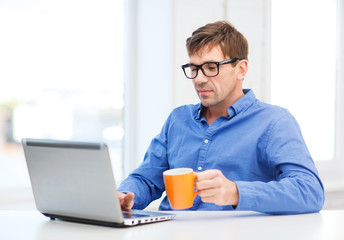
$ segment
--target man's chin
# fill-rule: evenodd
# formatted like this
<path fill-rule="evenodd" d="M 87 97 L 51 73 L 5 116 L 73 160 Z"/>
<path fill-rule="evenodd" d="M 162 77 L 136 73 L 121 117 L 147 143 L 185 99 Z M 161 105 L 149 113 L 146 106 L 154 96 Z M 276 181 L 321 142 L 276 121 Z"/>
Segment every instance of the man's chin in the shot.
<path fill-rule="evenodd" d="M 212 106 L 212 104 L 207 101 L 201 101 L 202 106 L 207 108 Z"/>
<path fill-rule="evenodd" d="M 199 95 L 199 98 L 201 102 L 204 107 L 208 107 L 212 105 L 210 99 L 209 98 L 201 97 Z"/>

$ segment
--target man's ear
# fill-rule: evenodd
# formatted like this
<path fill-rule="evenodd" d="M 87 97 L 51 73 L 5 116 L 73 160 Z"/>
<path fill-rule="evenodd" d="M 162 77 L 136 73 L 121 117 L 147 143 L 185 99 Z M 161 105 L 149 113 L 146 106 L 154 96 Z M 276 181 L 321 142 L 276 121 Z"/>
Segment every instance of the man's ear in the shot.
<path fill-rule="evenodd" d="M 237 67 L 237 79 L 239 80 L 243 80 L 245 78 L 248 68 L 248 61 L 245 59 L 241 60 L 237 63 L 236 69 Z"/>

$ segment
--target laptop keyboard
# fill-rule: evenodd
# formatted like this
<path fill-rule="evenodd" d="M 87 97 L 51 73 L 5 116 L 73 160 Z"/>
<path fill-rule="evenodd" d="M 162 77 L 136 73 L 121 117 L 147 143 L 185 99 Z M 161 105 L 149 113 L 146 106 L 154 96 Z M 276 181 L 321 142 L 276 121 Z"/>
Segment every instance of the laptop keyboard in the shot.
<path fill-rule="evenodd" d="M 152 215 L 145 214 L 135 213 L 128 211 L 122 211 L 123 217 L 126 218 L 136 218 L 145 217 L 149 217 Z"/>

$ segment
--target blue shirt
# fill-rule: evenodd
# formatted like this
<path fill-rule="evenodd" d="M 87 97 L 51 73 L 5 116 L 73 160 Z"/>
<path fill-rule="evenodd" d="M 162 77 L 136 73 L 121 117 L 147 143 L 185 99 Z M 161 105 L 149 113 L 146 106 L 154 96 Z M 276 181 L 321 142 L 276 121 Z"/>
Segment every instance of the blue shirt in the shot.
<path fill-rule="evenodd" d="M 194 105 L 186 105 L 174 109 L 166 121 L 160 133 L 152 141 L 146 153 L 142 164 L 127 177 L 121 184 L 118 191 L 125 192 L 133 192 L 135 196 L 133 208 L 143 209 L 152 201 L 161 197 L 164 191 L 163 172 L 168 169 L 183 167 L 188 167 L 196 171 L 215 169 L 221 170 L 225 177 L 236 183 L 239 195 L 239 201 L 237 206 L 220 206 L 210 203 L 203 203 L 198 195 L 195 199 L 193 206 L 189 210 L 245 210 L 263 212 L 273 214 L 291 214 L 321 211 L 324 201 L 324 190 L 316 168 L 302 136 L 299 126 L 294 118 L 286 109 L 261 102 L 255 96 L 252 90 L 244 90 L 244 96 L 227 109 L 229 115 L 218 118 L 209 126 L 202 112 L 201 103 Z M 159 210 L 173 210 L 165 196 L 160 205 Z"/>

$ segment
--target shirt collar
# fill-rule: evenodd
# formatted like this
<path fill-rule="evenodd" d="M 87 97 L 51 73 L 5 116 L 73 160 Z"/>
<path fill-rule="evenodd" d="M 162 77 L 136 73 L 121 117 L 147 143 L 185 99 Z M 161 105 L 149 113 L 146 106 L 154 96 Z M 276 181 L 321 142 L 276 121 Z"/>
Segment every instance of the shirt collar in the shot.
<path fill-rule="evenodd" d="M 204 108 L 202 104 L 200 103 L 198 104 L 197 113 L 195 117 L 196 120 L 200 120 L 202 117 L 202 109 Z"/>
<path fill-rule="evenodd" d="M 239 113 L 244 111 L 245 110 L 250 106 L 253 105 L 251 104 L 257 100 L 255 95 L 251 89 L 243 89 L 243 91 L 245 95 L 237 101 L 231 106 L 228 108 L 233 108 L 235 115 L 239 114 Z M 231 116 L 230 114 L 229 116 Z"/>
<path fill-rule="evenodd" d="M 243 89 L 243 91 L 245 95 L 237 101 L 231 106 L 227 108 L 227 111 L 230 119 L 232 118 L 241 112 L 245 110 L 256 100 L 256 96 L 255 95 L 251 89 Z M 204 117 L 202 113 L 202 111 L 204 107 L 200 102 L 198 105 L 198 109 L 197 113 L 195 117 L 196 120 L 200 120 Z"/>

